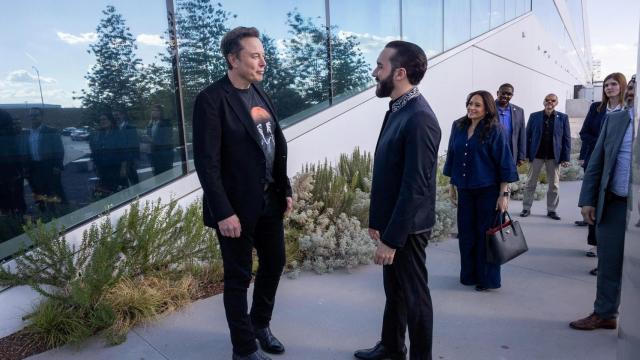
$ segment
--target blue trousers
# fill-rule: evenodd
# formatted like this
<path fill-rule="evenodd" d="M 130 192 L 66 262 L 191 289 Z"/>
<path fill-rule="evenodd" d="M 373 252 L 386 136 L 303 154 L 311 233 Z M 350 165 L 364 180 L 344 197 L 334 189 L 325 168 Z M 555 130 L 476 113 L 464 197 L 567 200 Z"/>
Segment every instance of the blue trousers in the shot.
<path fill-rule="evenodd" d="M 486 248 L 485 233 L 491 227 L 496 219 L 496 204 L 499 194 L 498 184 L 487 187 L 472 189 L 458 189 L 458 209 L 457 214 L 459 243 L 461 262 L 460 282 L 465 285 L 477 285 L 487 288 L 501 288 L 500 266 L 486 262 Z"/>

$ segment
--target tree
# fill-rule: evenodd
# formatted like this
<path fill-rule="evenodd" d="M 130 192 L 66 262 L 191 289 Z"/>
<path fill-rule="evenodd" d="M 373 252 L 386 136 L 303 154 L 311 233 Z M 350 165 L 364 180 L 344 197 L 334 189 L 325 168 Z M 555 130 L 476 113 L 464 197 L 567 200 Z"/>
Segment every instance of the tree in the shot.
<path fill-rule="evenodd" d="M 291 69 L 284 65 L 284 60 L 278 50 L 275 40 L 262 32 L 261 39 L 265 52 L 265 56 L 267 63 L 264 79 L 261 84 L 266 92 L 271 96 L 278 115 L 279 119 L 284 119 L 299 112 L 305 108 L 304 100 L 298 92 L 292 87 L 294 83 L 295 77 Z"/>
<path fill-rule="evenodd" d="M 295 83 L 305 101 L 309 104 L 316 104 L 328 99 L 330 95 L 328 77 L 327 34 L 326 27 L 318 24 L 313 18 L 305 18 L 295 9 L 287 14 L 287 24 L 290 28 L 289 33 L 293 36 L 287 42 L 287 55 L 288 67 L 296 74 Z M 371 82 L 370 68 L 365 60 L 356 37 L 352 35 L 338 35 L 337 26 L 331 26 L 331 37 L 332 59 L 331 63 L 333 95 L 337 95 L 360 90 Z"/>
<path fill-rule="evenodd" d="M 224 75 L 227 69 L 226 60 L 221 56 L 219 47 L 222 38 L 229 29 L 226 24 L 227 19 L 236 16 L 222 8 L 220 3 L 212 4 L 210 0 L 182 0 L 177 3 L 176 15 L 177 33 L 179 44 L 180 65 L 186 116 L 190 118 L 195 97 L 199 91 Z"/>
<path fill-rule="evenodd" d="M 89 110 L 94 120 L 102 113 L 115 106 L 135 107 L 140 99 L 139 88 L 140 70 L 143 62 L 136 56 L 137 45 L 122 15 L 118 13 L 114 6 L 109 5 L 102 12 L 104 16 L 100 21 L 96 29 L 97 35 L 97 41 L 89 46 L 88 53 L 95 55 L 96 62 L 85 76 L 87 83 L 87 89 L 81 90 L 82 95 L 76 98 L 82 101 L 83 106 Z"/>

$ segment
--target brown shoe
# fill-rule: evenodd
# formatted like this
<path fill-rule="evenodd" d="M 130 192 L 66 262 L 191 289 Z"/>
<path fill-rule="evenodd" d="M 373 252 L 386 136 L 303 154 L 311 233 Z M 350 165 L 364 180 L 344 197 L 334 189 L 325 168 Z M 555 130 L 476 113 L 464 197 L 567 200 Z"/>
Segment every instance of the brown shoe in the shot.
<path fill-rule="evenodd" d="M 603 319 L 596 314 L 592 314 L 587 317 L 570 323 L 570 327 L 574 329 L 581 330 L 594 330 L 599 328 L 606 329 L 616 329 L 617 325 L 617 321 L 615 318 L 609 319 Z"/>

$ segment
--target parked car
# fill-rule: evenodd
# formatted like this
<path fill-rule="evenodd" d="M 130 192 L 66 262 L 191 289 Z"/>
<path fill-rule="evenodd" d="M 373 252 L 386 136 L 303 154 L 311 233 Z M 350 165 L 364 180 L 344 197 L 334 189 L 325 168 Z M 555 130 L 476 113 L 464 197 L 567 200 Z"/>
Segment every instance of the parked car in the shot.
<path fill-rule="evenodd" d="M 67 127 L 63 129 L 61 133 L 64 136 L 70 136 L 72 132 L 76 130 L 76 128 L 74 127 Z"/>
<path fill-rule="evenodd" d="M 90 132 L 89 128 L 85 126 L 85 127 L 78 128 L 73 131 L 70 136 L 73 141 L 84 141 L 88 140 L 90 136 Z"/>

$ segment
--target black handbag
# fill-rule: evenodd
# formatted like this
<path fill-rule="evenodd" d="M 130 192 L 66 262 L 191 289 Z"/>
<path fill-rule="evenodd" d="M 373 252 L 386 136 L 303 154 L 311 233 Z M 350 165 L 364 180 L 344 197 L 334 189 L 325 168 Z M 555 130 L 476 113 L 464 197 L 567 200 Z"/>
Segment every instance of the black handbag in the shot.
<path fill-rule="evenodd" d="M 497 265 L 501 265 L 520 255 L 528 250 L 527 244 L 519 222 L 512 219 L 508 212 L 504 212 L 506 221 L 503 221 L 503 216 L 499 213 L 494 222 L 494 226 L 499 221 L 498 225 L 486 231 L 486 237 L 487 261 Z"/>

